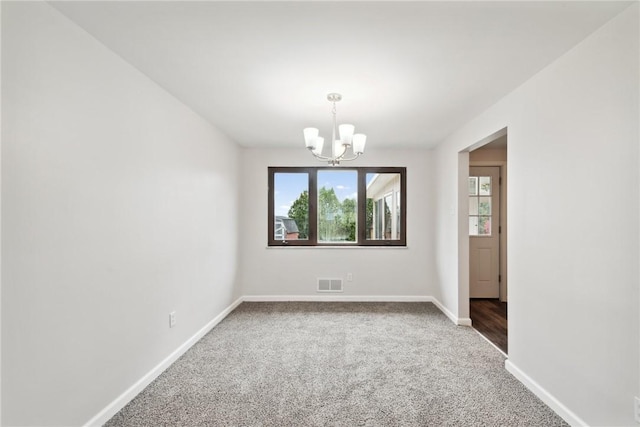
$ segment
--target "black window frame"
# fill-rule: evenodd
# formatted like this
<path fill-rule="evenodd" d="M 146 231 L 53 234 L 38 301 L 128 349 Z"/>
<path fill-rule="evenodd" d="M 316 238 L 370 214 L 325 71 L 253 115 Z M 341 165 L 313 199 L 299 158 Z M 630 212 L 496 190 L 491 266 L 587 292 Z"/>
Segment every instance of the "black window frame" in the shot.
<path fill-rule="evenodd" d="M 407 208 L 406 185 L 406 167 L 323 167 L 268 167 L 268 246 L 279 247 L 293 247 L 297 246 L 314 247 L 391 247 L 395 246 L 406 247 L 407 224 L 406 217 Z M 357 241 L 352 243 L 318 242 L 317 237 L 317 200 L 318 196 L 317 179 L 318 170 L 331 170 L 335 171 L 341 169 L 348 171 L 357 171 Z M 308 239 L 300 240 L 276 240 L 274 235 L 275 229 L 275 193 L 274 182 L 276 173 L 308 173 L 309 216 Z M 362 225 L 366 224 L 366 176 L 370 173 L 396 173 L 400 175 L 400 239 L 366 239 L 366 228 Z"/>

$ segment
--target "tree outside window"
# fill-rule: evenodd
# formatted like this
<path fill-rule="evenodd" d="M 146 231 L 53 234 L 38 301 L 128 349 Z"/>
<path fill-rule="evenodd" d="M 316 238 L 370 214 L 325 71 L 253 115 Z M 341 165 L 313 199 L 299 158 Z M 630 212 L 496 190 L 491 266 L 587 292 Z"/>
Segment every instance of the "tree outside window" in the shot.
<path fill-rule="evenodd" d="M 406 245 L 405 222 L 406 216 L 402 207 L 403 193 L 405 193 L 405 168 L 301 168 L 269 167 L 269 235 L 268 242 L 269 246 L 349 245 L 372 246 Z"/>

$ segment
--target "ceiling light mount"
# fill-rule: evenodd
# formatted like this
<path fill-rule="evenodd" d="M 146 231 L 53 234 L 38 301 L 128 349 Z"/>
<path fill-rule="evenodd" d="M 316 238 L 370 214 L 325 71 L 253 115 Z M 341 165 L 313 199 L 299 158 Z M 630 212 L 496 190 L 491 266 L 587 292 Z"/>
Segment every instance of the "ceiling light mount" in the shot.
<path fill-rule="evenodd" d="M 316 128 L 306 128 L 303 130 L 306 148 L 319 160 L 326 161 L 332 166 L 339 165 L 341 161 L 349 161 L 354 160 L 364 153 L 366 141 L 366 135 L 362 134 L 354 134 L 354 126 L 350 124 L 337 125 L 336 112 L 336 103 L 342 99 L 342 95 L 337 93 L 328 93 L 327 100 L 333 104 L 332 112 L 333 120 L 331 147 L 331 156 L 323 156 L 322 153 L 325 139 L 319 136 L 319 130 Z M 352 148 L 352 157 L 345 157 L 347 153 L 348 148 Z M 336 134 L 339 134 L 340 138 L 336 140 Z"/>
<path fill-rule="evenodd" d="M 342 95 L 337 93 L 330 93 L 327 95 L 327 99 L 329 102 L 333 102 L 333 103 L 341 101 L 342 97 Z"/>

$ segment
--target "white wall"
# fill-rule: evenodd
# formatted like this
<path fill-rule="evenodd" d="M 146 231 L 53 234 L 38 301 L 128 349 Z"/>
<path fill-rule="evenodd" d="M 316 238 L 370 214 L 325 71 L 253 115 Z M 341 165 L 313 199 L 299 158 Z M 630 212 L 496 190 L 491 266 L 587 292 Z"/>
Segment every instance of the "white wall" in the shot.
<path fill-rule="evenodd" d="M 2 152 L 2 413 L 4 425 L 81 425 L 89 420 L 223 310 L 240 294 L 234 290 L 238 225 L 237 148 L 210 125 L 45 3 L 2 3 Z M 177 310 L 177 326 L 168 328 L 168 312 Z"/>
<path fill-rule="evenodd" d="M 3 378 L 1 366 L 2 344 L 2 309 L 1 311 L 2 303 L 2 267 L 1 263 L 2 257 L 1 243 L 0 245 L 0 425 L 2 425 L 2 397 L 1 386 Z M 2 113 L 2 84 L 1 86 L 2 78 L 2 72 L 3 68 L 2 63 L 2 30 L 0 33 L 0 143 L 1 143 Z M 1 144 L 0 145 L 0 189 L 1 187 L 2 178 L 1 167 Z M 2 198 L 0 194 L 0 224 L 1 224 L 2 211 L 1 206 L 2 202 Z M 2 6 L 0 3 L 0 24 L 2 21 Z M 1 227 L 0 225 L 0 242 L 1 242 Z M 1 23 L 0 25 L 0 30 L 1 30 Z"/>
<path fill-rule="evenodd" d="M 639 357 L 638 193 L 639 87 L 638 2 L 628 9 L 509 95 L 444 141 L 436 151 L 437 177 L 437 266 L 444 303 L 455 313 L 463 311 L 465 289 L 458 289 L 457 249 L 466 239 L 457 228 L 457 204 L 459 177 L 458 153 L 500 129 L 508 127 L 509 148 L 508 152 L 509 172 L 508 205 L 509 217 L 509 362 L 559 401 L 568 414 L 591 425 L 633 425 L 633 398 L 640 390 L 638 366 Z"/>
<path fill-rule="evenodd" d="M 432 296 L 439 297 L 434 286 L 434 276 L 432 226 L 434 210 L 432 192 L 434 186 L 431 163 L 431 152 L 424 150 L 380 150 L 375 148 L 375 143 L 370 139 L 366 154 L 356 161 L 348 164 L 355 166 L 406 166 L 407 173 L 407 248 L 299 248 L 267 247 L 267 167 L 272 166 L 325 166 L 315 160 L 303 147 L 302 140 L 299 149 L 243 149 L 242 157 L 243 179 L 242 188 L 241 277 L 243 295 L 288 295 L 303 296 L 326 295 L 316 293 L 316 277 L 342 277 L 346 280 L 346 273 L 353 273 L 353 282 L 344 282 L 344 296 Z"/>

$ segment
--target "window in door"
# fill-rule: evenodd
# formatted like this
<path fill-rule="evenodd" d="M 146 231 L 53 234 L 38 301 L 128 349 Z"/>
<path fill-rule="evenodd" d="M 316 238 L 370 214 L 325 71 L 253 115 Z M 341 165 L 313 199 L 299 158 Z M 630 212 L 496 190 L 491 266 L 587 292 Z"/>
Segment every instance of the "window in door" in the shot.
<path fill-rule="evenodd" d="M 490 176 L 469 176 L 469 236 L 490 236 L 492 232 L 492 185 Z"/>

